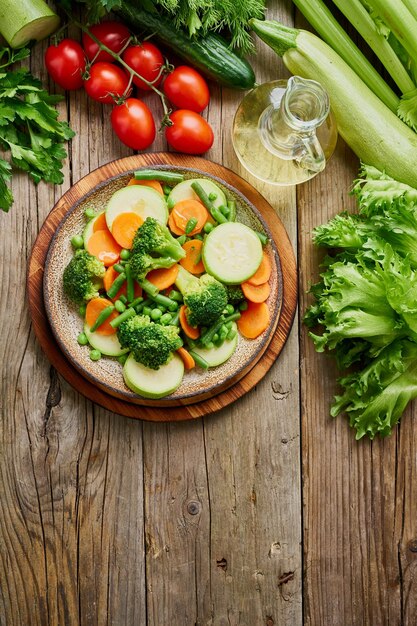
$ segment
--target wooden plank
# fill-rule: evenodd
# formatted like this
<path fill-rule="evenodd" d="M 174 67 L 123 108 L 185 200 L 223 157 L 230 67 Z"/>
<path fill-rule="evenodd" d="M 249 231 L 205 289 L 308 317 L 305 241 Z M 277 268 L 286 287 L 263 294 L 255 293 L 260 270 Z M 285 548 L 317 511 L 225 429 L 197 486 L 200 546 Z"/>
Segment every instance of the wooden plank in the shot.
<path fill-rule="evenodd" d="M 298 370 L 298 349 L 296 327 L 279 360 L 261 383 L 248 395 L 216 416 L 204 418 L 204 422 L 186 425 L 144 425 L 148 611 L 150 625 L 168 623 L 173 626 L 186 624 L 245 625 L 301 624 L 301 556 Z M 207 116 L 214 129 L 216 141 L 208 156 L 247 177 L 234 155 L 229 134 L 235 110 L 243 94 L 212 88 L 212 100 Z M 295 197 L 293 190 L 277 190 L 249 178 L 278 211 L 295 243 L 296 238 Z M 255 62 L 260 82 L 282 76 L 284 70 L 276 56 L 260 43 L 260 53 Z M 286 2 L 282 8 L 271 7 L 270 16 L 279 15 L 291 24 L 292 3 Z M 191 517 L 188 508 L 194 501 L 197 513 Z"/>

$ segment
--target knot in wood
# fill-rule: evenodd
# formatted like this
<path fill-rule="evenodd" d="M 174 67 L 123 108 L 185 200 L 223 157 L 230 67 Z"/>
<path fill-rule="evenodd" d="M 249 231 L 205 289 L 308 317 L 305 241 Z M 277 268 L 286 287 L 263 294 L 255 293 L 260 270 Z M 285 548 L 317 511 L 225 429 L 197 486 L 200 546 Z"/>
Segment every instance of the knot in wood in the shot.
<path fill-rule="evenodd" d="M 417 553 L 417 539 L 413 539 L 408 542 L 408 548 L 411 552 L 416 553 Z"/>
<path fill-rule="evenodd" d="M 195 515 L 199 514 L 201 510 L 201 506 L 200 502 L 196 501 L 190 501 L 187 506 L 187 510 L 190 515 Z"/>

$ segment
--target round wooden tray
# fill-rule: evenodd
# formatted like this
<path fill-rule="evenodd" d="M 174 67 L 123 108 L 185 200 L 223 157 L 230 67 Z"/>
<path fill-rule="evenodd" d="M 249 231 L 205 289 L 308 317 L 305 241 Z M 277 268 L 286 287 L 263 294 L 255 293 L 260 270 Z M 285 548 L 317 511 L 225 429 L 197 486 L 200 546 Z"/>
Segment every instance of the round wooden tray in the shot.
<path fill-rule="evenodd" d="M 246 393 L 260 381 L 277 358 L 288 336 L 296 310 L 297 296 L 296 264 L 291 244 L 285 229 L 274 210 L 254 188 L 233 172 L 220 165 L 198 157 L 161 153 L 151 153 L 124 158 L 110 163 L 90 173 L 68 190 L 51 211 L 42 227 L 34 245 L 28 268 L 28 287 L 29 307 L 35 333 L 47 357 L 62 376 L 76 389 L 91 400 L 114 412 L 130 417 L 154 421 L 177 421 L 196 418 L 220 410 Z M 50 242 L 60 222 L 67 212 L 89 189 L 119 173 L 145 166 L 151 167 L 158 164 L 165 164 L 199 169 L 220 178 L 236 188 L 242 193 L 257 207 L 272 233 L 278 249 L 282 271 L 283 299 L 277 329 L 262 357 L 246 375 L 231 387 L 211 397 L 185 406 L 169 407 L 142 406 L 113 397 L 83 377 L 64 356 L 54 338 L 48 322 L 43 300 L 43 277 L 46 258 Z"/>

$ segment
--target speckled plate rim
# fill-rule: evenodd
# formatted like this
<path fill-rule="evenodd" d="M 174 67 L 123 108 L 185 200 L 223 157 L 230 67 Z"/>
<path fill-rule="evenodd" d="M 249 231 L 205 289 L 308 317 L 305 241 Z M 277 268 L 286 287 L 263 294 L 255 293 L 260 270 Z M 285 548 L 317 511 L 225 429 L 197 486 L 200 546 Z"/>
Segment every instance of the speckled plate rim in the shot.
<path fill-rule="evenodd" d="M 194 403 L 219 394 L 232 386 L 253 368 L 265 352 L 278 325 L 282 308 L 283 292 L 281 261 L 277 245 L 269 227 L 259 210 L 239 189 L 225 181 L 220 177 L 200 169 L 183 165 L 153 164 L 153 169 L 184 171 L 213 180 L 239 198 L 240 202 L 247 206 L 255 216 L 268 236 L 276 267 L 277 279 L 277 285 L 274 309 L 271 313 L 271 322 L 267 332 L 260 342 L 254 355 L 248 360 L 244 360 L 241 366 L 237 368 L 220 382 L 215 382 L 209 387 L 205 387 L 185 394 L 174 396 L 170 395 L 157 400 L 145 398 L 123 389 L 115 389 L 102 378 L 87 371 L 75 360 L 62 339 L 53 317 L 49 301 L 48 280 L 48 269 L 54 250 L 54 246 L 66 222 L 81 205 L 88 202 L 88 198 L 107 186 L 113 181 L 132 174 L 137 168 L 129 168 L 103 180 L 84 193 L 75 203 L 71 205 L 58 225 L 50 243 L 44 267 L 43 284 L 44 303 L 51 329 L 60 348 L 67 359 L 83 377 L 110 395 L 119 399 L 139 405 L 168 407 Z"/>

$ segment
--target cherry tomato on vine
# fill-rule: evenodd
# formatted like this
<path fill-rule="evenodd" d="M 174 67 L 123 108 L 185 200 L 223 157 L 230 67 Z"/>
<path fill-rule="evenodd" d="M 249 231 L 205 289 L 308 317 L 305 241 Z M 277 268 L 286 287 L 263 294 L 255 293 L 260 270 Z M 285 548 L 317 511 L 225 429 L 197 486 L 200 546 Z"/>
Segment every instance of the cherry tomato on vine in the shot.
<path fill-rule="evenodd" d="M 158 86 L 162 79 L 162 73 L 157 79 L 161 67 L 164 63 L 164 57 L 157 47 L 151 43 L 146 41 L 138 45 L 130 46 L 126 49 L 122 56 L 123 60 L 135 71 L 149 82 L 154 82 L 154 86 Z M 133 80 L 135 85 L 144 90 L 151 90 L 151 87 L 134 75 Z"/>
<path fill-rule="evenodd" d="M 166 128 L 165 132 L 167 141 L 171 147 L 178 151 L 190 154 L 200 154 L 205 152 L 213 145 L 214 135 L 211 126 L 199 115 L 192 111 L 182 109 L 174 112 L 169 116 L 174 125 Z"/>
<path fill-rule="evenodd" d="M 127 74 L 119 67 L 113 64 L 105 62 L 99 62 L 93 64 L 90 69 L 90 75 L 88 79 L 84 81 L 84 87 L 88 95 L 93 99 L 103 103 L 114 104 L 114 97 L 120 97 L 125 94 L 129 81 Z"/>
<path fill-rule="evenodd" d="M 154 120 L 151 112 L 145 103 L 136 98 L 128 98 L 125 102 L 114 107 L 111 114 L 111 120 L 112 126 L 116 134 L 124 144 L 135 150 L 144 150 L 152 144 L 155 138 L 156 132 Z"/>
<path fill-rule="evenodd" d="M 170 74 L 169 74 L 165 80 L 163 88 L 166 95 L 172 104 L 179 108 L 190 110 L 198 113 L 202 111 L 207 107 L 210 97 L 208 85 L 205 80 L 197 71 L 190 67 L 186 66 L 179 66 Z"/>
<path fill-rule="evenodd" d="M 83 75 L 86 65 L 86 61 L 83 49 L 79 43 L 71 39 L 64 39 L 57 45 L 50 45 L 47 49 L 45 55 L 45 63 L 47 71 L 52 78 L 58 85 L 67 90 L 72 90 L 79 89 L 83 84 Z"/>
<path fill-rule="evenodd" d="M 111 21 L 93 25 L 89 28 L 90 32 L 103 44 L 115 53 L 119 53 L 126 44 L 130 36 L 128 28 L 119 22 Z M 87 56 L 90 61 L 114 62 L 115 60 L 108 52 L 101 50 L 97 56 L 99 49 L 98 45 L 87 33 L 83 33 L 83 47 Z"/>

